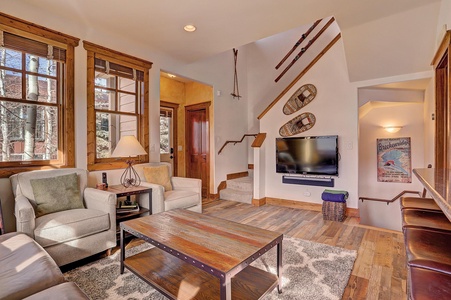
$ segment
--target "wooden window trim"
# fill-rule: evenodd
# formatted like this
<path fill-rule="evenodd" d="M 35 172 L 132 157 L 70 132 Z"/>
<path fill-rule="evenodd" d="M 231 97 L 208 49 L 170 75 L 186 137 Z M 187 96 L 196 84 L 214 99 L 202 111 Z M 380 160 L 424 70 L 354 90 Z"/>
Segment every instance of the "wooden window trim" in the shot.
<path fill-rule="evenodd" d="M 95 57 L 99 58 L 130 67 L 134 68 L 144 73 L 144 90 L 139 103 L 140 108 L 138 134 L 137 138 L 148 154 L 149 152 L 149 106 L 148 102 L 149 96 L 149 73 L 152 63 L 126 54 L 97 45 L 87 41 L 83 41 L 83 45 L 87 53 L 87 167 L 89 171 L 94 171 L 116 169 L 124 168 L 128 166 L 124 161 L 113 158 L 98 161 L 96 157 L 96 149 L 95 100 L 94 90 L 95 88 L 94 82 L 95 74 Z M 139 156 L 139 162 L 148 162 L 150 154 Z"/>
<path fill-rule="evenodd" d="M 62 155 L 60 163 L 48 163 L 44 165 L 41 162 L 35 165 L 7 167 L 0 167 L 0 178 L 5 178 L 17 173 L 28 171 L 43 169 L 50 169 L 75 167 L 75 152 L 74 91 L 74 85 L 75 53 L 74 49 L 79 43 L 79 39 L 75 37 L 11 16 L 0 12 L 0 30 L 8 32 L 51 44 L 66 49 L 66 60 L 65 64 L 66 68 L 65 81 L 64 87 L 62 91 L 65 95 L 61 104 L 59 141 L 63 144 L 61 146 Z"/>

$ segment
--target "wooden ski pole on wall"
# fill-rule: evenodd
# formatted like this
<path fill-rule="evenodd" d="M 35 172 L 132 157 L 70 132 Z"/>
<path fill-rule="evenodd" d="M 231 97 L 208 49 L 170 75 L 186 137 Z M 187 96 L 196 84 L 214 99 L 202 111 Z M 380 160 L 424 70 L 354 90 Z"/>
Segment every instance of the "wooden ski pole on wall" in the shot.
<path fill-rule="evenodd" d="M 314 37 L 310 40 L 306 46 L 301 49 L 301 50 L 296 56 L 290 63 L 281 73 L 275 80 L 277 83 L 280 79 L 293 65 L 308 49 L 318 38 L 335 20 L 333 16 Z"/>
<path fill-rule="evenodd" d="M 323 19 L 318 19 L 320 20 L 315 21 L 313 25 L 306 31 L 290 50 L 285 56 L 279 63 L 275 68 L 278 69 L 285 61 L 294 51 L 308 36 L 315 28 L 321 21 Z"/>

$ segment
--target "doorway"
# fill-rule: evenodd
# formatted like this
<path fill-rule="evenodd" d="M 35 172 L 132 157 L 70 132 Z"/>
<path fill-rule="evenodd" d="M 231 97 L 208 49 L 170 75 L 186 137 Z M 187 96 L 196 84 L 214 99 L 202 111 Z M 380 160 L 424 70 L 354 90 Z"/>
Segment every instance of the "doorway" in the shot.
<path fill-rule="evenodd" d="M 173 176 L 177 176 L 178 171 L 177 164 L 178 161 L 176 153 L 177 149 L 173 149 L 177 146 L 177 110 L 179 106 L 178 104 L 162 101 L 160 101 L 160 162 L 167 162 L 171 164 L 172 174 Z"/>
<path fill-rule="evenodd" d="M 186 152 L 186 177 L 193 178 L 197 178 L 202 180 L 202 198 L 209 198 L 209 172 L 210 168 L 209 161 L 209 110 L 210 102 L 205 102 L 197 104 L 185 106 Z"/>

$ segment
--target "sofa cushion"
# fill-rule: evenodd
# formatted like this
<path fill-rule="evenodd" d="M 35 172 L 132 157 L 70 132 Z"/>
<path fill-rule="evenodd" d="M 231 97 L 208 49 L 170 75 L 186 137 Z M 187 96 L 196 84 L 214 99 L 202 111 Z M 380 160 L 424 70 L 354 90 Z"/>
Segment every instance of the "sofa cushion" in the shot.
<path fill-rule="evenodd" d="M 34 231 L 36 241 L 44 247 L 47 247 L 73 240 L 107 230 L 110 228 L 110 223 L 109 214 L 102 211 L 91 209 L 71 209 L 73 210 L 64 211 L 46 215 L 36 219 L 36 227 Z"/>
<path fill-rule="evenodd" d="M 165 191 L 171 191 L 173 188 L 171 183 L 169 171 L 169 167 L 166 165 L 159 165 L 157 166 L 151 166 L 145 167 L 143 168 L 145 180 L 150 183 L 161 185 L 165 188 Z"/>
<path fill-rule="evenodd" d="M 61 284 L 60 284 L 44 290 L 40 292 L 30 296 L 23 300 L 42 300 L 55 299 L 61 300 L 84 299 L 90 299 L 75 283 L 71 282 L 66 282 Z"/>
<path fill-rule="evenodd" d="M 66 282 L 59 268 L 50 256 L 46 253 L 44 249 L 28 236 L 22 233 L 15 233 L 0 235 L 0 264 L 1 268 L 0 277 L 0 299 L 22 299 L 28 296 L 58 284 Z"/>
<path fill-rule="evenodd" d="M 36 217 L 38 217 L 55 212 L 79 208 L 84 208 L 81 196 L 80 195 L 78 177 L 76 173 L 68 174 L 59 176 L 46 178 L 32 179 L 30 181 L 37 207 L 36 208 Z"/>
<path fill-rule="evenodd" d="M 168 210 L 182 208 L 186 208 L 194 206 L 200 204 L 199 199 L 199 194 L 195 192 L 191 191 L 179 190 L 171 190 L 173 191 L 168 191 L 164 193 L 164 198 L 165 208 L 166 212 Z"/>

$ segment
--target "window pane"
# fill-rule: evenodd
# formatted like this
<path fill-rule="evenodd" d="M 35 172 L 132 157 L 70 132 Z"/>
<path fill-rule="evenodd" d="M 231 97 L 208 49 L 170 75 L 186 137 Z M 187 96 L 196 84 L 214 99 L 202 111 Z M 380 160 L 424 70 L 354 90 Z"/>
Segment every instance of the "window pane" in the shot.
<path fill-rule="evenodd" d="M 102 87 L 115 88 L 116 84 L 115 85 L 116 79 L 116 77 L 112 75 L 110 75 L 103 73 L 99 72 L 95 72 L 95 85 L 99 87 Z"/>
<path fill-rule="evenodd" d="M 35 72 L 41 74 L 49 75 L 52 76 L 56 76 L 56 70 L 57 62 L 46 58 L 33 55 L 27 53 L 26 56 L 26 64 L 27 68 L 26 70 L 30 72 Z"/>
<path fill-rule="evenodd" d="M 135 81 L 131 79 L 126 78 L 118 77 L 118 82 L 119 84 L 118 89 L 122 91 L 128 91 L 126 92 L 136 93 L 135 86 Z"/>
<path fill-rule="evenodd" d="M 168 154 L 170 151 L 169 135 L 170 123 L 171 118 L 167 117 L 160 116 L 160 153 L 163 154 Z"/>
<path fill-rule="evenodd" d="M 124 112 L 128 112 L 135 113 L 136 107 L 136 99 L 135 95 L 126 94 L 122 93 L 119 93 L 119 111 Z"/>
<path fill-rule="evenodd" d="M 11 50 L 13 49 L 0 48 L 0 66 L 5 66 L 11 68 L 18 69 L 18 70 L 22 69 L 22 53 L 19 51 Z"/>
<path fill-rule="evenodd" d="M 57 103 L 57 81 L 54 79 L 44 77 L 40 77 L 32 75 L 27 75 L 27 100 L 33 100 L 38 102 Z"/>
<path fill-rule="evenodd" d="M 119 141 L 121 135 L 137 135 L 137 117 L 133 116 L 124 116 L 116 114 L 104 113 L 96 113 L 96 158 L 106 158 L 110 157 L 112 152 L 116 146 Z"/>
<path fill-rule="evenodd" d="M 0 103 L 0 112 L 1 116 L 0 121 L 1 135 L 0 133 L 1 161 L 39 160 L 58 159 L 58 127 L 57 123 L 58 117 L 56 108 L 34 105 L 27 105 L 2 101 Z"/>
<path fill-rule="evenodd" d="M 95 88 L 95 109 L 115 110 L 115 97 L 116 93 L 113 91 L 103 89 L 99 88 Z"/>
<path fill-rule="evenodd" d="M 3 92 L 0 88 L 0 96 L 3 96 L 9 98 L 17 99 L 21 99 L 22 97 L 22 74 L 17 72 L 10 71 L 0 70 L 0 79 L 4 87 L 4 91 Z"/>

